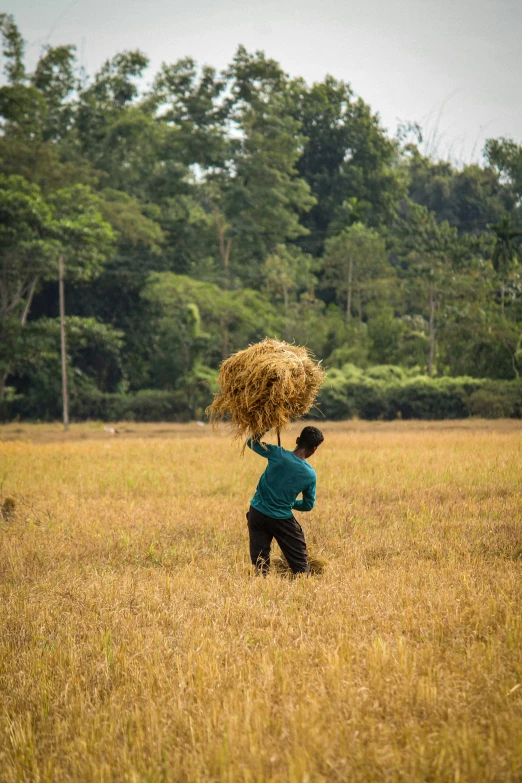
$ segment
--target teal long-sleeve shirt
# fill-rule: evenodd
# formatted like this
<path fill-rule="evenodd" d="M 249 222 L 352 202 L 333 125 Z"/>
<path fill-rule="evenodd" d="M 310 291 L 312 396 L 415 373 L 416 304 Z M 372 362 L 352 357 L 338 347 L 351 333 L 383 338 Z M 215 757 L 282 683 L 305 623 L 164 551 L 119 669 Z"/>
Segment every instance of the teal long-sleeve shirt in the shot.
<path fill-rule="evenodd" d="M 296 456 L 293 452 L 271 444 L 261 443 L 248 439 L 247 446 L 257 454 L 267 460 L 268 464 L 260 479 L 254 496 L 251 501 L 251 505 L 263 514 L 276 519 L 291 518 L 293 510 L 302 511 L 309 511 L 314 507 L 316 496 L 316 474 L 314 469 L 304 460 Z M 302 492 L 302 500 L 295 499 Z"/>

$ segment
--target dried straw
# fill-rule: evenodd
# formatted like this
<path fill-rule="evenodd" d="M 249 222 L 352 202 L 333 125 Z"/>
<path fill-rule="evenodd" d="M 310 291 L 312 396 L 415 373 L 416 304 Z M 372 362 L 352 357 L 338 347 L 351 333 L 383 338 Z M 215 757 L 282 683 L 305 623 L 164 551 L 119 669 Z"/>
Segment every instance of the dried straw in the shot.
<path fill-rule="evenodd" d="M 214 424 L 223 419 L 230 419 L 235 439 L 253 438 L 257 439 L 270 429 L 282 430 L 293 419 L 299 418 L 310 411 L 324 378 L 324 372 L 321 366 L 313 360 L 307 348 L 268 338 L 233 355 L 222 363 L 218 380 L 220 390 L 207 410 L 207 415 Z"/>
<path fill-rule="evenodd" d="M 272 557 L 270 567 L 273 572 L 284 577 L 293 578 L 294 575 L 284 555 L 280 557 L 276 555 L 277 556 Z M 324 572 L 328 565 L 328 561 L 325 559 L 309 552 L 308 555 L 308 563 L 310 571 L 310 575 L 319 575 Z"/>

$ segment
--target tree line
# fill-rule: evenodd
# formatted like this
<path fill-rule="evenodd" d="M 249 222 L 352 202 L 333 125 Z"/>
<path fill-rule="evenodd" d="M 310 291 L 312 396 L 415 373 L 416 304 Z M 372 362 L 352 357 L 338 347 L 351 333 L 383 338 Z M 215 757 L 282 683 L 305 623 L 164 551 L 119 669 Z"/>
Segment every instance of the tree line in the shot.
<path fill-rule="evenodd" d="M 404 377 L 419 376 L 514 380 L 522 371 L 520 246 L 522 239 L 522 147 L 509 139 L 488 139 L 481 164 L 458 166 L 422 155 L 422 129 L 404 125 L 392 139 L 368 104 L 347 83 L 329 76 L 314 85 L 287 75 L 276 61 L 241 46 L 223 73 L 185 58 L 161 67 L 148 86 L 144 78 L 149 59 L 139 50 L 118 53 L 90 78 L 78 65 L 74 45 L 46 46 L 32 72 L 26 69 L 23 38 L 11 15 L 0 15 L 4 76 L 0 92 L 0 406 L 3 417 L 57 418 L 61 403 L 60 356 L 57 278 L 60 257 L 65 265 L 69 378 L 73 416 L 98 415 L 100 397 L 161 401 L 168 394 L 185 414 L 199 418 L 213 391 L 220 361 L 268 334 L 306 345 L 339 375 L 378 366 L 397 366 Z"/>

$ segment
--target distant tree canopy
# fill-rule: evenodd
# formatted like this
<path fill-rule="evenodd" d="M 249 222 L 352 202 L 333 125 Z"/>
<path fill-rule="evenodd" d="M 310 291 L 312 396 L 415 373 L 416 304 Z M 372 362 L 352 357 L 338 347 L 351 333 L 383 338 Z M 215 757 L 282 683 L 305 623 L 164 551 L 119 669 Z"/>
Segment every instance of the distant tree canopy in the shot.
<path fill-rule="evenodd" d="M 89 399 L 105 394 L 126 396 L 149 390 L 175 395 L 195 415 L 203 415 L 221 359 L 268 334 L 306 344 L 330 367 L 394 365 L 409 373 L 509 380 L 518 378 L 522 368 L 522 146 L 511 139 L 488 139 L 482 162 L 461 166 L 423 156 L 417 143 L 389 136 L 371 107 L 346 83 L 329 76 L 314 85 L 288 76 L 276 61 L 241 47 L 222 73 L 187 58 L 162 66 L 147 88 L 143 76 L 149 60 L 141 51 L 126 51 L 113 56 L 90 78 L 80 71 L 73 45 L 47 46 L 32 73 L 25 67 L 24 40 L 12 16 L 0 14 L 4 77 L 0 89 L 0 407 L 19 399 L 24 416 L 53 416 L 59 396 L 57 266 L 60 255 L 65 262 L 72 401 L 81 399 L 83 415 L 89 415 Z"/>

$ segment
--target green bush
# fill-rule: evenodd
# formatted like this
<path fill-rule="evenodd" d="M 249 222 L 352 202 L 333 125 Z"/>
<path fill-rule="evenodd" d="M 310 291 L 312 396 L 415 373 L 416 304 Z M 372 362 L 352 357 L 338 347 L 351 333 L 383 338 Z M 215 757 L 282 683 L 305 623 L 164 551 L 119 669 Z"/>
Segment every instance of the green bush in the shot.
<path fill-rule="evenodd" d="M 355 402 L 348 392 L 349 382 L 346 378 L 342 370 L 336 369 L 330 369 L 319 397 L 319 406 L 311 412 L 313 416 L 319 411 L 325 418 L 342 420 L 351 418 L 357 415 L 357 410 Z"/>
<path fill-rule="evenodd" d="M 190 421 L 193 417 L 185 392 L 170 392 L 158 390 L 144 390 L 132 395 L 111 394 L 90 389 L 77 391 L 70 398 L 70 421 L 81 421 L 89 419 L 104 421 L 119 421 L 128 420 L 145 422 L 162 421 Z M 60 419 L 62 414 L 60 397 L 56 399 L 55 406 L 46 408 L 43 415 L 37 415 L 32 398 L 19 395 L 15 399 L 8 401 L 2 406 L 1 417 L 4 422 L 18 419 L 47 421 Z"/>
<path fill-rule="evenodd" d="M 385 384 L 368 378 L 356 378 L 352 376 L 346 377 L 341 370 L 330 370 L 323 386 L 319 399 L 318 409 L 325 418 L 339 420 L 356 417 L 367 419 L 374 419 L 386 417 L 387 407 Z"/>
<path fill-rule="evenodd" d="M 387 386 L 388 409 L 395 412 L 395 416 L 399 416 L 404 419 L 430 419 L 435 420 L 465 418 L 470 415 L 469 394 L 479 386 L 481 382 L 466 378 L 440 378 L 418 377 L 407 380 L 400 384 Z"/>
<path fill-rule="evenodd" d="M 128 420 L 145 422 L 164 421 L 188 421 L 192 418 L 185 395 L 180 392 L 170 392 L 158 390 L 143 390 L 131 395 L 92 393 L 82 396 L 76 396 L 71 402 L 71 420 L 83 420 L 90 418 L 105 421 L 119 421 Z"/>
<path fill-rule="evenodd" d="M 144 390 L 126 398 L 122 419 L 127 419 L 146 422 L 161 421 L 190 421 L 192 417 L 186 396 L 181 392 L 168 392 L 156 390 Z"/>
<path fill-rule="evenodd" d="M 434 420 L 464 418 L 471 416 L 491 418 L 507 417 L 522 418 L 522 381 L 495 381 L 465 377 L 455 378 L 431 378 L 424 376 L 408 377 L 402 369 L 384 365 L 363 370 L 347 363 L 342 369 L 330 368 L 317 404 L 310 417 L 343 420 L 356 417 L 369 420 L 416 419 Z M 91 387 L 76 388 L 71 395 L 70 408 L 71 420 L 97 419 L 103 421 L 129 420 L 146 422 L 161 421 L 188 421 L 200 416 L 212 397 L 209 379 L 196 376 L 177 391 L 143 390 L 134 394 L 112 394 L 99 392 Z M 56 392 L 52 397 L 48 395 L 49 404 L 43 409 L 32 394 L 11 394 L 0 407 L 0 420 L 9 421 L 14 419 L 55 420 L 61 418 L 61 398 Z"/>
<path fill-rule="evenodd" d="M 473 392 L 470 396 L 469 401 L 472 414 L 478 416 L 485 418 L 520 418 L 522 413 L 522 384 L 517 382 L 486 382 L 483 387 Z"/>
<path fill-rule="evenodd" d="M 389 366 L 379 366 L 363 371 L 348 364 L 341 369 L 331 369 L 323 386 L 317 408 L 325 418 L 339 420 L 356 417 L 369 420 L 380 419 L 388 420 L 397 418 L 434 420 L 464 418 L 474 415 L 492 418 L 522 416 L 522 382 L 494 381 L 464 377 L 457 378 L 417 376 L 408 378 L 403 370 Z"/>
<path fill-rule="evenodd" d="M 391 383 L 391 382 L 404 380 L 407 376 L 406 371 L 401 367 L 393 365 L 375 365 L 372 367 L 368 368 L 365 372 L 366 377 Z"/>

